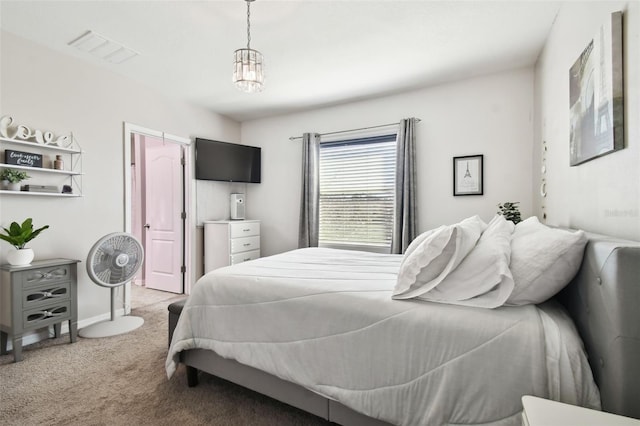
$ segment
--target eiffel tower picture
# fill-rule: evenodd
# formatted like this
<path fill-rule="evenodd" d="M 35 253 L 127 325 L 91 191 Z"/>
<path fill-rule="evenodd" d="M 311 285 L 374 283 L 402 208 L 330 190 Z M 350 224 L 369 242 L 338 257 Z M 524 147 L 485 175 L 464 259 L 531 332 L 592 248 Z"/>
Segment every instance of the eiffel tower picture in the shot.
<path fill-rule="evenodd" d="M 453 157 L 454 185 L 454 196 L 465 195 L 483 195 L 483 155 L 473 155 L 471 156 Z"/>

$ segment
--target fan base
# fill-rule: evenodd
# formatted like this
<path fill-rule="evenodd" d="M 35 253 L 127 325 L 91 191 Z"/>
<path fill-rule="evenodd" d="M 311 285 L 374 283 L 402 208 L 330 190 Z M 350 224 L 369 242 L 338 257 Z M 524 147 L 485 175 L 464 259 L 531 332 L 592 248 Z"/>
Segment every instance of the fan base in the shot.
<path fill-rule="evenodd" d="M 79 330 L 79 336 L 86 338 L 96 338 L 107 337 L 126 333 L 134 330 L 143 325 L 144 319 L 140 317 L 132 316 L 127 315 L 127 316 L 118 317 L 113 320 L 104 321 L 90 325 Z"/>

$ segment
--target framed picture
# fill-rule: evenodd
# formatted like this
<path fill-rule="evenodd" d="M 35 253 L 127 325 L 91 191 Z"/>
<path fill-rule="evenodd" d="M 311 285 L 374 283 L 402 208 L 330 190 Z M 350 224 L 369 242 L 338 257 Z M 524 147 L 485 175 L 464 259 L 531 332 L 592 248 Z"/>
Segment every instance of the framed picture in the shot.
<path fill-rule="evenodd" d="M 453 157 L 453 175 L 454 187 L 453 196 L 472 195 L 483 195 L 483 155 L 472 155 L 470 156 Z"/>
<path fill-rule="evenodd" d="M 622 36 L 622 12 L 614 12 L 590 41 L 570 69 L 569 73 L 570 119 L 570 165 L 574 166 L 624 148 L 624 123 Z"/>

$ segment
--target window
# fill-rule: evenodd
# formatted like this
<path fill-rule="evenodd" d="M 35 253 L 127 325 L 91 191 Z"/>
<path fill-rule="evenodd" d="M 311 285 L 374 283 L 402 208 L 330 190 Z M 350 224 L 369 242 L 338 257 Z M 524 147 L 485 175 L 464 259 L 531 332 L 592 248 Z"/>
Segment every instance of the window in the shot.
<path fill-rule="evenodd" d="M 396 134 L 389 135 L 320 143 L 320 153 L 319 236 L 319 246 L 326 247 L 354 248 L 372 251 L 389 252 L 391 245 L 394 208 L 396 148 Z"/>

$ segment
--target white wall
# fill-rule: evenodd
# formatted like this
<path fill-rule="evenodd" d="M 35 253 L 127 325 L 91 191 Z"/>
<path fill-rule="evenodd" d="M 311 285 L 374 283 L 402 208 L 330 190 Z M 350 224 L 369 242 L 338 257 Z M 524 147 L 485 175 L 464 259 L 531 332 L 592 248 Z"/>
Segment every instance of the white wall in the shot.
<path fill-rule="evenodd" d="M 35 226 L 51 226 L 30 244 L 36 253 L 36 258 L 65 257 L 83 260 L 79 267 L 79 320 L 109 312 L 109 290 L 95 285 L 87 276 L 85 269 L 86 256 L 92 245 L 104 234 L 124 230 L 124 207 L 123 122 L 128 122 L 184 137 L 200 136 L 225 140 L 238 140 L 240 133 L 239 124 L 222 116 L 160 95 L 145 86 L 111 72 L 97 68 L 82 61 L 65 56 L 3 31 L 1 37 L 0 115 L 10 115 L 20 124 L 61 134 L 72 131 L 86 153 L 83 158 L 83 197 L 70 199 L 47 197 L 3 196 L 0 207 L 0 223 L 5 226 L 12 221 L 33 217 Z M 204 193 L 211 198 L 223 198 L 226 204 L 226 191 L 215 185 L 199 186 L 199 197 Z M 4 243 L 0 248 L 2 264 L 10 245 Z"/>
<path fill-rule="evenodd" d="M 329 132 L 397 122 L 403 118 L 414 116 L 423 119 L 417 126 L 417 159 L 419 230 L 423 231 L 444 224 L 449 224 L 478 213 L 487 222 L 494 215 L 500 202 L 521 201 L 521 211 L 525 217 L 532 213 L 531 176 L 531 164 L 533 137 L 533 69 L 527 68 L 446 84 L 409 93 L 312 111 L 246 122 L 242 123 L 242 143 L 263 147 L 262 184 L 249 186 L 246 203 L 248 218 L 262 220 L 262 253 L 267 256 L 297 247 L 301 169 L 301 149 L 299 140 L 289 141 L 290 136 L 300 136 L 304 132 Z M 452 156 L 484 154 L 485 176 L 484 196 L 452 196 Z"/>
<path fill-rule="evenodd" d="M 534 210 L 539 217 L 543 216 L 543 203 L 549 224 L 573 227 L 630 239 L 640 240 L 640 12 L 640 3 L 634 2 L 565 2 L 558 15 L 535 69 L 536 79 L 535 109 L 536 113 L 534 161 L 533 170 Z M 610 12 L 623 10 L 623 37 L 625 132 L 625 149 L 590 161 L 574 167 L 569 167 L 569 69 L 603 23 L 610 19 Z M 547 186 L 548 196 L 543 200 L 539 193 L 541 160 L 540 149 L 542 141 L 547 141 Z"/>

